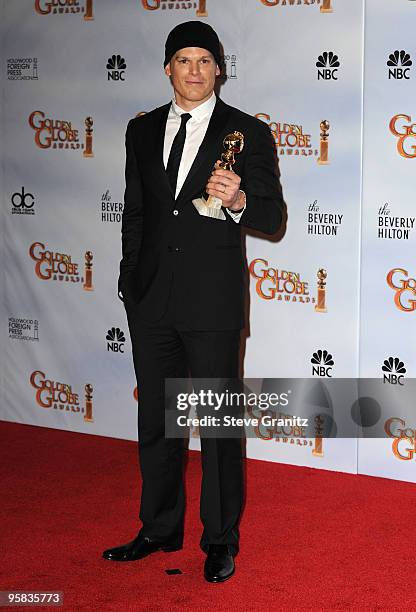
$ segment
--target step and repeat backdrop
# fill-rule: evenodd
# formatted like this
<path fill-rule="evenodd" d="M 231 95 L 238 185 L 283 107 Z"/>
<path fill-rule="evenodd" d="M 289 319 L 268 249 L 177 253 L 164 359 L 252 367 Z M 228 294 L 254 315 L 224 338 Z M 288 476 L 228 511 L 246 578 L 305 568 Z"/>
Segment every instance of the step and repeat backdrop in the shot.
<path fill-rule="evenodd" d="M 124 136 L 128 119 L 170 101 L 173 92 L 163 69 L 164 45 L 168 32 L 181 21 L 199 19 L 209 23 L 217 30 L 225 52 L 217 90 L 222 99 L 267 123 L 274 138 L 288 212 L 286 232 L 280 240 L 252 235 L 246 237 L 250 292 L 250 326 L 247 332 L 244 375 L 251 378 L 295 377 L 323 379 L 363 377 L 382 378 L 386 385 L 403 385 L 416 374 L 416 294 L 415 223 L 412 172 L 416 163 L 416 114 L 413 60 L 416 50 L 413 33 L 416 22 L 416 0 L 65 0 L 18 0 L 2 3 L 2 176 L 1 313 L 3 334 L 1 419 L 98 435 L 136 440 L 137 396 L 125 310 L 117 294 L 124 184 Z M 259 459 L 415 481 L 415 423 L 405 422 L 393 405 L 387 425 L 388 440 L 325 439 L 318 445 L 300 430 L 275 428 L 247 441 L 247 455 Z"/>

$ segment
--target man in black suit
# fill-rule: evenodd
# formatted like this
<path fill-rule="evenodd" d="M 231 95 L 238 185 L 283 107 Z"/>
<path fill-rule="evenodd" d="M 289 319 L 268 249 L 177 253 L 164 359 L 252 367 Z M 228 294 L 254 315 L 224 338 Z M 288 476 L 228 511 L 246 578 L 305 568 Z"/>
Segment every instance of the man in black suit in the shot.
<path fill-rule="evenodd" d="M 171 31 L 166 42 L 164 66 L 174 90 L 172 102 L 130 121 L 126 133 L 126 184 L 122 231 L 122 258 L 120 266 L 119 293 L 125 304 L 132 344 L 139 399 L 138 419 L 140 466 L 143 480 L 140 511 L 142 529 L 131 543 L 104 551 L 104 558 L 120 561 L 136 560 L 158 550 L 171 551 L 182 548 L 184 509 L 183 465 L 184 447 L 183 439 L 166 439 L 164 428 L 164 382 L 166 378 L 186 378 L 189 371 L 193 378 L 238 378 L 240 333 L 244 325 L 244 288 L 246 268 L 241 241 L 241 226 L 274 234 L 282 223 L 283 199 L 273 142 L 268 126 L 253 117 L 227 105 L 214 94 L 215 79 L 220 73 L 221 58 L 219 40 L 214 30 L 204 22 L 192 21 L 180 24 Z M 205 578 L 211 582 L 222 582 L 234 574 L 234 560 L 239 544 L 238 526 L 243 498 L 242 444 L 239 439 L 201 438 L 203 472 L 200 507 L 203 530 L 200 546 L 207 555 L 204 568 Z M 218 167 L 224 137 L 235 130 L 244 134 L 244 147 L 231 171 Z M 205 192 L 222 200 L 223 220 L 201 215 L 191 201 Z"/>

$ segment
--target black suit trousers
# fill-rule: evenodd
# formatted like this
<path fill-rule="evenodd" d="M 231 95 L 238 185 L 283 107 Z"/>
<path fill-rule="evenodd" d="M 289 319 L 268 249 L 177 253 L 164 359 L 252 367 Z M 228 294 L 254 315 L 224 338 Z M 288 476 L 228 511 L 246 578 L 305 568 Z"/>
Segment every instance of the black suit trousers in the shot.
<path fill-rule="evenodd" d="M 143 525 L 141 531 L 142 535 L 150 538 L 167 540 L 181 544 L 183 539 L 185 501 L 183 476 L 184 462 L 184 439 L 165 438 L 165 413 L 164 378 L 187 378 L 189 374 L 194 378 L 238 378 L 240 339 L 240 329 L 209 331 L 189 329 L 181 315 L 181 305 L 186 296 L 176 295 L 174 281 L 171 286 L 166 310 L 161 319 L 155 322 L 147 322 L 137 314 L 134 303 L 127 300 L 125 303 L 132 345 L 134 366 L 137 380 L 139 401 L 138 409 L 139 460 L 142 477 L 140 516 Z M 203 529 L 200 546 L 206 552 L 209 544 L 227 544 L 235 555 L 238 551 L 239 533 L 238 526 L 243 500 L 243 477 L 242 440 L 237 438 L 201 438 L 202 480 L 200 503 L 200 513 Z"/>

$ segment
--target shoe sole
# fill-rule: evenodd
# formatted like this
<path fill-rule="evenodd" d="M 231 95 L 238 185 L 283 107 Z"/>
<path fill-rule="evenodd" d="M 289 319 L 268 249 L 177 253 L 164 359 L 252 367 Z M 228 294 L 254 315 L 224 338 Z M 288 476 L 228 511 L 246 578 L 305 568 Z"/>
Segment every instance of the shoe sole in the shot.
<path fill-rule="evenodd" d="M 182 550 L 183 546 L 173 545 L 171 546 L 162 546 L 157 549 L 139 557 L 130 559 L 116 558 L 108 557 L 103 554 L 102 557 L 107 560 L 119 562 L 126 562 L 137 561 L 146 557 L 155 552 L 163 551 L 164 552 L 173 552 L 177 551 Z"/>

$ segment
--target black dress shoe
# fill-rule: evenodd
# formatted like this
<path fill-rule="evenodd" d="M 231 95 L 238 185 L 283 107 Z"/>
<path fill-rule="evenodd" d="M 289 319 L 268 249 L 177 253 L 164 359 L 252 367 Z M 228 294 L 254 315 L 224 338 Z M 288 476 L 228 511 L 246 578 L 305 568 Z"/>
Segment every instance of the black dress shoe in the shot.
<path fill-rule="evenodd" d="M 235 567 L 233 555 L 230 553 L 227 545 L 209 545 L 207 556 L 204 568 L 204 575 L 207 581 L 215 583 L 219 582 L 223 582 L 230 578 L 235 573 Z"/>
<path fill-rule="evenodd" d="M 182 545 L 177 542 L 165 542 L 152 540 L 139 534 L 133 541 L 121 546 L 105 550 L 102 555 L 106 559 L 117 561 L 133 561 L 143 558 L 156 551 L 173 552 L 181 549 Z"/>

